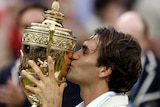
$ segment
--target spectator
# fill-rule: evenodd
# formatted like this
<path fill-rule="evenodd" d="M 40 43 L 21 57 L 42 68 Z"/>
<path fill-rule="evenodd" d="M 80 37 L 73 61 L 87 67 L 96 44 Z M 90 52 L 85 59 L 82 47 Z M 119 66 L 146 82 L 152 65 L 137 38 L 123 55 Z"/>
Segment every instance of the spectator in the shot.
<path fill-rule="evenodd" d="M 0 59 L 0 69 L 1 69 L 7 65 L 8 64 L 12 62 L 13 60 L 12 54 L 9 52 L 11 52 L 9 48 L 8 43 L 9 36 L 11 32 L 11 29 L 14 23 L 17 11 L 19 9 L 19 5 L 17 3 L 18 0 L 16 0 L 13 2 L 9 0 L 0 0 L 0 8 L 1 6 L 0 10 L 2 13 L 2 15 L 0 19 L 1 19 L 0 22 L 0 52 L 1 50 Z M 2 12 L 1 10 L 2 8 Z"/>
<path fill-rule="evenodd" d="M 159 31 L 160 25 L 160 10 L 159 3 L 160 5 L 160 0 L 136 0 L 136 1 L 133 7 L 134 7 L 134 11 L 135 10 L 141 14 L 146 21 L 146 22 L 148 25 L 148 32 L 151 39 L 151 45 L 150 43 L 152 50 L 153 48 L 153 51 L 156 55 L 157 56 L 160 58 L 160 47 L 159 49 L 160 43 L 160 29 Z"/>
<path fill-rule="evenodd" d="M 142 74 L 138 81 L 133 88 L 130 93 L 130 100 L 132 104 L 133 102 L 133 107 L 160 107 L 160 77 L 160 61 L 153 52 L 150 48 L 150 37 L 148 33 L 148 27 L 145 21 L 139 13 L 133 11 L 129 11 L 121 15 L 118 19 L 115 26 L 116 26 L 117 30 L 121 31 L 122 32 L 132 34 L 139 42 L 142 49 L 142 67 L 143 69 Z"/>

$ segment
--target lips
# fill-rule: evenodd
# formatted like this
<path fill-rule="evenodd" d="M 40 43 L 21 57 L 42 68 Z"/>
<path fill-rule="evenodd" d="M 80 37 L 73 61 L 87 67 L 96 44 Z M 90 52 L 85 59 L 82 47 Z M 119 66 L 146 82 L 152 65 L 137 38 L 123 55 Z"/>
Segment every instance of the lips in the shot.
<path fill-rule="evenodd" d="M 69 73 L 73 67 L 73 65 L 71 63 L 68 71 Z"/>
<path fill-rule="evenodd" d="M 66 71 L 69 73 L 71 70 L 71 68 L 68 69 L 70 70 Z"/>
<path fill-rule="evenodd" d="M 72 69 L 73 67 L 74 66 L 70 65 L 69 69 Z"/>

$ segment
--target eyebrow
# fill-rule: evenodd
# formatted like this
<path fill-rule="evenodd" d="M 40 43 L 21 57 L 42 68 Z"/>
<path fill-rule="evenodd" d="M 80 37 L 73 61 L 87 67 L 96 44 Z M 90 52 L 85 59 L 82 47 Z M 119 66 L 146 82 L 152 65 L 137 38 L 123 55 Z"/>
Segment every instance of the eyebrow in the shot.
<path fill-rule="evenodd" d="M 86 45 L 82 45 L 82 49 L 88 51 L 90 53 L 94 53 L 97 49 L 97 48 L 94 50 L 88 49 L 90 48 Z"/>
<path fill-rule="evenodd" d="M 86 41 L 90 40 L 96 36 L 96 34 L 92 35 L 86 40 Z"/>

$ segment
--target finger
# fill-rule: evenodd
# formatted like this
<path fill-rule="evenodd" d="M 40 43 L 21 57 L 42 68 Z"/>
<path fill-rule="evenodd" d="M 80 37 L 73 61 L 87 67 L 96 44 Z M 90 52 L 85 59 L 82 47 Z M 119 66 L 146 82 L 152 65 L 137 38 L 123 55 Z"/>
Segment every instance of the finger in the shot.
<path fill-rule="evenodd" d="M 0 86 L 0 103 L 4 98 L 5 94 L 3 90 L 4 86 Z"/>
<path fill-rule="evenodd" d="M 7 99 L 8 101 L 8 99 L 10 96 L 9 97 L 10 93 L 6 86 L 1 86 L 0 89 L 0 100 L 4 102 L 6 102 Z"/>
<path fill-rule="evenodd" d="M 20 74 L 21 70 L 21 65 L 18 65 L 18 71 Z"/>
<path fill-rule="evenodd" d="M 39 98 L 40 93 L 41 95 L 41 91 L 38 87 L 34 87 L 27 85 L 24 87 L 32 93 L 28 94 L 29 99 L 30 99 L 34 100 L 32 102 L 34 101 L 39 103 L 40 99 Z"/>
<path fill-rule="evenodd" d="M 67 88 L 67 83 L 65 82 L 63 82 L 60 86 L 60 90 L 62 95 L 66 86 Z"/>
<path fill-rule="evenodd" d="M 25 85 L 23 84 L 23 80 L 22 76 L 19 76 L 20 85 L 22 89 L 22 91 L 23 89 L 25 93 L 27 90 L 25 89 Z"/>
<path fill-rule="evenodd" d="M 15 85 L 11 79 L 12 78 L 8 78 L 7 81 L 7 86 L 11 88 L 12 86 L 12 89 Z"/>
<path fill-rule="evenodd" d="M 28 63 L 33 69 L 35 73 L 36 73 L 40 80 L 45 81 L 45 77 L 42 72 L 40 68 L 33 60 L 29 60 Z"/>
<path fill-rule="evenodd" d="M 48 56 L 48 68 L 49 78 L 53 80 L 53 79 L 56 80 L 55 78 L 54 69 L 54 64 L 51 56 Z"/>
<path fill-rule="evenodd" d="M 13 90 L 16 90 L 17 85 L 13 83 L 13 81 L 9 78 L 7 81 L 6 87 L 7 85 L 8 91 L 10 88 L 10 92 L 12 95 Z"/>
<path fill-rule="evenodd" d="M 5 97 L 4 96 L 0 94 L 0 103 L 7 103 Z"/>
<path fill-rule="evenodd" d="M 34 87 L 27 85 L 24 87 L 31 92 L 37 94 L 38 94 L 39 91 L 35 91 L 38 90 L 37 87 Z"/>
<path fill-rule="evenodd" d="M 25 71 L 25 70 L 22 70 L 21 73 L 21 75 L 26 77 L 37 86 L 41 85 L 39 84 L 39 80 L 37 80 L 33 75 L 29 74 L 30 73 Z"/>
<path fill-rule="evenodd" d="M 27 97 L 33 93 L 29 92 L 31 91 L 26 89 L 24 83 L 23 85 L 23 80 L 22 76 L 19 76 L 20 84 L 20 85 L 26 96 Z M 30 103 L 32 101 L 29 97 L 28 99 Z"/>

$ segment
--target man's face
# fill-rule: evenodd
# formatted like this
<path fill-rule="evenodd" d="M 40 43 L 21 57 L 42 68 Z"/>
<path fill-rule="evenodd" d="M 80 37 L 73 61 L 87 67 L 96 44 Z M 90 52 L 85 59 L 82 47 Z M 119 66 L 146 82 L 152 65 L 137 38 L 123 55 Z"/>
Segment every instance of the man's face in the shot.
<path fill-rule="evenodd" d="M 80 85 L 81 84 L 89 84 L 98 78 L 98 71 L 99 69 L 100 68 L 96 67 L 97 59 L 99 54 L 98 51 L 99 39 L 97 35 L 95 36 L 93 36 L 89 39 L 83 43 L 82 48 L 73 54 L 73 60 L 72 60 L 70 69 L 68 73 L 67 78 L 70 81 L 76 83 Z"/>
<path fill-rule="evenodd" d="M 43 10 L 41 9 L 36 8 L 32 8 L 32 9 L 27 10 L 22 16 L 20 19 L 19 24 L 20 22 L 19 28 L 20 32 L 20 36 L 22 36 L 24 29 L 25 28 L 30 26 L 32 24 L 30 23 L 36 22 L 34 23 L 42 22 L 44 19 L 43 14 Z"/>

